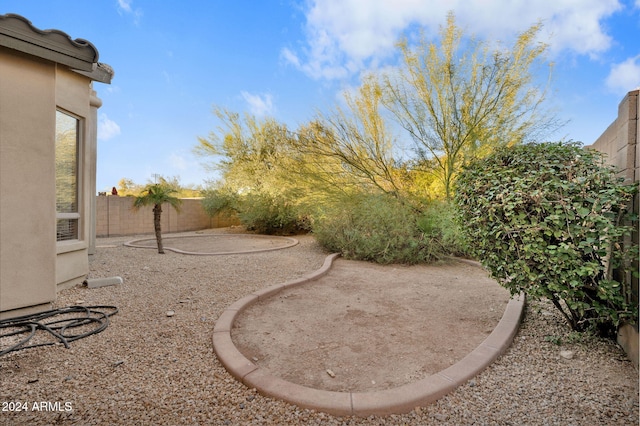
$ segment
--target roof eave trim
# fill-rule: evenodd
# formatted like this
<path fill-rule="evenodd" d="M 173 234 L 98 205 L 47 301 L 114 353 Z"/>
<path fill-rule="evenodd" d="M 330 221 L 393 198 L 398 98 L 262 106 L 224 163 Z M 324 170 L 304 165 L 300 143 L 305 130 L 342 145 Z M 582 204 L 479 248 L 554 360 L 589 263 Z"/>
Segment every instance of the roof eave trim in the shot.
<path fill-rule="evenodd" d="M 94 71 L 94 66 L 98 61 L 99 54 L 95 46 L 88 41 L 83 39 L 72 40 L 70 36 L 60 30 L 40 30 L 34 27 L 30 21 L 20 15 L 12 14 L 0 15 L 0 45 L 38 57 L 68 66 L 73 69 L 88 72 Z"/>
<path fill-rule="evenodd" d="M 76 72 L 89 78 L 94 81 L 107 84 L 111 84 L 111 81 L 114 75 L 114 72 L 111 66 L 101 63 L 96 63 L 91 71 L 77 70 L 79 69 L 73 70 Z"/>

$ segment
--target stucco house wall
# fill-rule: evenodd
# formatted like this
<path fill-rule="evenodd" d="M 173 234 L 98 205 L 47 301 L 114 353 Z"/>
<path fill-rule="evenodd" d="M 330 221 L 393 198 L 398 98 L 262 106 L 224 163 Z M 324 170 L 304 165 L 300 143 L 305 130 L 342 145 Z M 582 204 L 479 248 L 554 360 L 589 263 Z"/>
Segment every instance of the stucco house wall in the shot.
<path fill-rule="evenodd" d="M 59 66 L 56 66 L 56 109 L 68 112 L 81 119 L 79 160 L 78 201 L 81 218 L 78 239 L 69 241 L 61 241 L 56 244 L 56 282 L 58 289 L 70 287 L 82 282 L 85 278 L 89 271 L 88 261 L 89 245 L 92 239 L 91 221 L 92 211 L 91 200 L 95 190 L 90 186 L 91 166 L 93 154 L 96 150 L 96 143 L 95 138 L 90 131 L 95 119 L 91 112 L 91 100 L 92 96 L 91 81 L 86 77 Z"/>
<path fill-rule="evenodd" d="M 56 242 L 55 189 L 54 139 L 55 115 L 55 64 L 16 54 L 0 46 L 0 306 L 0 312 L 49 302 L 55 299 Z"/>
<path fill-rule="evenodd" d="M 81 283 L 88 273 L 88 255 L 95 242 L 95 208 L 94 207 L 97 109 L 101 104 L 92 87 L 93 80 L 109 84 L 113 74 L 110 67 L 97 62 L 98 52 L 88 41 L 78 39 L 74 40 L 61 31 L 36 29 L 28 20 L 18 15 L 0 14 L 0 319 L 49 309 L 59 289 Z M 78 120 L 77 177 L 77 203 L 78 227 L 77 238 L 57 242 L 56 169 L 56 110 L 71 115 Z"/>

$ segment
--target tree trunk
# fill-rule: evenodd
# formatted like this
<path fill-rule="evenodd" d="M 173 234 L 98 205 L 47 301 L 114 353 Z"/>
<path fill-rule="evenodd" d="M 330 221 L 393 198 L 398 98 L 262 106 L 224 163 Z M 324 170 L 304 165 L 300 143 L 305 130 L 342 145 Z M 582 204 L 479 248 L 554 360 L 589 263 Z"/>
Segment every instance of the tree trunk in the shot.
<path fill-rule="evenodd" d="M 157 244 L 159 254 L 164 254 L 161 231 L 161 217 L 162 209 L 161 204 L 155 204 L 153 209 L 154 217 L 154 225 L 155 233 Z"/>

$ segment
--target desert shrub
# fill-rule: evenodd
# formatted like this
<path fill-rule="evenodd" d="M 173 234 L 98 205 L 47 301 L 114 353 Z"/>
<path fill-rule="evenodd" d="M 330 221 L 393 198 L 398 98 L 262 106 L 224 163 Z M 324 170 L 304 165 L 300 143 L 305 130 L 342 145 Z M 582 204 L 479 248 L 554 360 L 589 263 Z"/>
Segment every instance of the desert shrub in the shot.
<path fill-rule="evenodd" d="M 321 216 L 316 218 L 313 228 L 314 235 L 319 243 L 330 251 L 341 253 L 344 258 L 371 261 L 383 264 L 394 263 L 405 263 L 412 264 L 432 261 L 441 257 L 443 253 L 441 244 L 435 237 L 428 235 L 419 228 L 417 222 L 418 216 L 414 210 L 397 199 L 385 194 L 358 194 L 326 208 Z"/>
<path fill-rule="evenodd" d="M 265 193 L 251 193 L 239 197 L 238 208 L 238 215 L 243 225 L 249 230 L 264 234 L 287 235 L 307 232 L 309 229 L 309 224 L 307 216 L 299 211 L 295 204 L 283 196 L 276 196 Z"/>
<path fill-rule="evenodd" d="M 301 212 L 299 208 L 284 196 L 278 196 L 265 193 L 257 193 L 239 194 L 223 189 L 206 191 L 203 201 L 203 206 L 206 212 L 212 216 L 218 214 L 236 214 L 244 227 L 248 230 L 263 234 L 282 235 L 287 235 L 308 232 L 310 228 L 308 216 Z"/>
<path fill-rule="evenodd" d="M 574 330 L 584 330 L 592 326 L 610 330 L 622 321 L 636 321 L 638 309 L 631 299 L 631 290 L 625 274 L 614 275 L 615 267 L 628 268 L 630 259 L 637 251 L 637 247 L 621 246 L 622 237 L 631 233 L 631 228 L 624 225 L 628 205 L 633 196 L 635 185 L 624 185 L 611 167 L 605 167 L 601 153 L 583 149 L 576 143 L 546 143 L 522 145 L 500 149 L 485 159 L 477 160 L 466 166 L 457 181 L 455 201 L 473 253 L 500 283 L 514 294 L 523 292 L 534 298 L 549 298 L 562 313 Z"/>
<path fill-rule="evenodd" d="M 433 201 L 425 208 L 423 213 L 418 215 L 417 220 L 417 225 L 419 229 L 435 243 L 440 244 L 443 252 L 450 256 L 469 257 L 470 254 L 464 232 L 460 224 L 456 219 L 456 208 L 452 203 L 444 201 Z"/>
<path fill-rule="evenodd" d="M 202 202 L 203 208 L 208 215 L 212 217 L 221 214 L 233 214 L 237 212 L 237 194 L 229 190 L 222 188 L 224 189 L 210 189 L 203 192 L 203 197 Z"/>

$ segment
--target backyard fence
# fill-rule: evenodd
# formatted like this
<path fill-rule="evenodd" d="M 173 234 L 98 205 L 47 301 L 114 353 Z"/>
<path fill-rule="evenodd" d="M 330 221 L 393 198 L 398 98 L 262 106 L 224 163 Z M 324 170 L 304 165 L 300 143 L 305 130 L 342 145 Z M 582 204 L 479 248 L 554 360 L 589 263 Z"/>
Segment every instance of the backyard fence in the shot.
<path fill-rule="evenodd" d="M 633 182 L 637 184 L 640 180 L 640 150 L 637 146 L 640 133 L 640 90 L 635 90 L 628 93 L 620 103 L 618 110 L 618 116 L 599 138 L 589 147 L 607 154 L 608 162 L 616 167 L 619 173 L 629 183 Z M 638 369 L 639 363 L 638 340 L 638 331 L 637 326 L 632 326 L 624 323 L 618 332 L 618 342 Z M 637 304 L 639 299 L 639 283 L 638 278 L 632 278 L 630 271 L 627 277 L 631 280 L 633 301 Z M 635 229 L 631 237 L 625 240 L 625 244 L 639 244 L 638 222 L 636 222 Z M 639 205 L 638 194 L 634 197 L 632 209 L 636 215 L 639 211 Z M 639 270 L 640 266 L 637 262 L 632 269 Z"/>
<path fill-rule="evenodd" d="M 619 172 L 619 175 L 626 178 L 630 182 L 638 182 L 640 179 L 639 173 L 640 161 L 640 152 L 637 148 L 639 129 L 640 123 L 638 119 L 638 113 L 640 109 L 640 90 L 635 90 L 628 93 L 620 103 L 618 109 L 618 116 L 609 126 L 599 138 L 589 147 L 606 154 L 610 164 L 615 165 Z"/>
<path fill-rule="evenodd" d="M 640 151 L 637 147 L 640 131 L 640 121 L 638 116 L 640 111 L 640 89 L 628 92 L 619 105 L 617 117 L 604 132 L 589 148 L 597 150 L 606 154 L 607 161 L 617 169 L 619 176 L 624 177 L 627 183 L 635 182 L 637 184 L 640 180 Z M 638 278 L 629 278 L 632 283 L 632 292 L 635 302 L 638 303 L 639 285 Z M 639 244 L 638 222 L 636 222 L 635 232 L 631 235 L 631 242 L 628 238 L 625 243 Z M 633 212 L 637 215 L 639 211 L 638 194 L 635 195 L 632 206 Z M 634 269 L 638 269 L 638 263 Z"/>
<path fill-rule="evenodd" d="M 96 197 L 96 237 L 106 237 L 141 234 L 153 234 L 154 230 L 152 206 L 145 206 L 137 210 L 133 210 L 134 197 L 105 196 L 101 195 Z M 211 217 L 206 213 L 202 205 L 201 199 L 182 199 L 182 204 L 178 213 L 171 205 L 164 204 L 162 208 L 161 222 L 162 232 L 167 233 L 192 231 L 204 229 L 225 227 L 240 224 L 237 218 L 219 215 Z"/>

